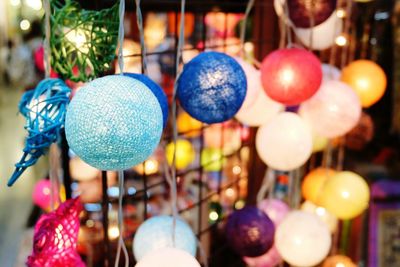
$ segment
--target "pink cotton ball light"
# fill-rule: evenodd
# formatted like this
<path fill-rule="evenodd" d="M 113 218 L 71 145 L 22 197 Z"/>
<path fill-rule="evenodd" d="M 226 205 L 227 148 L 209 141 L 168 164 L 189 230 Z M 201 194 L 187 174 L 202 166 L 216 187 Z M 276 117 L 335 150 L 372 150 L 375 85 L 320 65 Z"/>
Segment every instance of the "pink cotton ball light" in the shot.
<path fill-rule="evenodd" d="M 261 76 L 262 84 L 267 95 L 276 101 L 289 106 L 297 105 L 308 99 L 316 93 L 320 86 L 322 79 L 322 73 L 321 64 L 319 60 L 314 54 L 303 49 L 295 48 L 289 48 L 285 49 L 280 49 L 275 51 L 270 54 L 263 60 L 261 68 Z"/>
<path fill-rule="evenodd" d="M 359 98 L 355 92 L 349 86 L 342 82 L 333 80 L 322 83 L 320 90 L 312 97 L 312 98 L 301 105 L 299 112 L 302 117 L 307 121 L 316 134 L 329 138 L 334 138 L 344 135 L 356 126 L 360 118 L 362 109 Z"/>
<path fill-rule="evenodd" d="M 45 210 L 49 210 L 51 203 L 51 183 L 49 180 L 43 179 L 37 182 L 34 187 L 32 195 L 33 203 L 41 208 Z M 55 203 L 58 199 L 57 193 L 55 191 L 53 194 L 53 200 Z"/>

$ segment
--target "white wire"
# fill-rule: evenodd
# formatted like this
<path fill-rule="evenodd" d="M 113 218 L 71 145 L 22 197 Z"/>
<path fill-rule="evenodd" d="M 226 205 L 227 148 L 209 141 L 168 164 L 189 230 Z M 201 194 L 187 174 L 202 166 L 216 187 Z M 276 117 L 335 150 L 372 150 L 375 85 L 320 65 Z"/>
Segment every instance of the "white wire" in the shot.
<path fill-rule="evenodd" d="M 44 53 L 44 61 L 45 73 L 45 77 L 48 78 L 50 77 L 50 71 L 51 59 L 50 61 L 51 53 L 50 42 L 51 28 L 50 19 L 51 13 L 50 0 L 44 0 L 45 21 L 45 38 L 43 43 Z"/>
<path fill-rule="evenodd" d="M 124 24 L 125 4 L 125 0 L 120 0 L 119 9 L 119 22 L 118 41 L 118 63 L 120 71 L 120 74 L 123 74 L 124 68 L 123 48 L 124 34 Z"/>
<path fill-rule="evenodd" d="M 119 265 L 120 256 L 121 252 L 121 247 L 124 254 L 125 260 L 125 267 L 129 267 L 129 257 L 128 252 L 123 239 L 123 233 L 124 229 L 123 222 L 123 213 L 122 206 L 124 191 L 124 174 L 123 170 L 118 172 L 119 180 L 119 188 L 118 209 L 118 228 L 119 232 L 118 245 L 116 258 L 114 267 L 118 267 Z"/>
<path fill-rule="evenodd" d="M 140 41 L 141 53 L 142 64 L 143 74 L 147 74 L 147 65 L 146 54 L 147 48 L 146 50 L 144 35 L 143 18 L 141 10 L 140 5 L 141 0 L 135 0 L 136 6 L 137 25 L 138 25 Z"/>

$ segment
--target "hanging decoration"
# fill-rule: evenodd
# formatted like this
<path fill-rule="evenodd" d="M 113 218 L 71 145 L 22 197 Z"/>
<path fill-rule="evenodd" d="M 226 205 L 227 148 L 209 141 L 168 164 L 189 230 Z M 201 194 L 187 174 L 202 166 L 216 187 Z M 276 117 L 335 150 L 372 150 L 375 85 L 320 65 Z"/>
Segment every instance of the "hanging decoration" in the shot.
<path fill-rule="evenodd" d="M 34 204 L 38 206 L 42 209 L 46 211 L 50 211 L 52 201 L 56 206 L 58 204 L 59 198 L 58 193 L 54 192 L 52 197 L 51 187 L 51 183 L 50 180 L 46 179 L 40 179 L 35 185 L 32 194 L 32 199 Z"/>
<path fill-rule="evenodd" d="M 78 198 L 68 200 L 60 205 L 57 209 L 48 214 L 42 215 L 39 220 L 35 225 L 34 234 L 33 252 L 28 258 L 26 263 L 28 267 L 84 267 L 85 265 L 76 250 L 79 227 L 79 215 L 83 208 L 82 204 L 80 202 Z"/>
<path fill-rule="evenodd" d="M 312 98 L 301 105 L 299 112 L 304 119 L 308 122 L 315 133 L 321 136 L 331 138 L 342 136 L 348 132 L 357 125 L 361 115 L 361 107 L 359 99 L 355 92 L 347 85 L 343 82 L 331 80 L 323 83 L 317 93 Z"/>
<path fill-rule="evenodd" d="M 86 10 L 82 9 L 77 1 L 73 0 L 59 1 L 61 0 L 51 0 L 52 13 L 51 20 L 51 38 L 50 42 L 51 50 L 51 67 L 64 79 L 68 79 L 75 82 L 82 81 L 87 81 L 99 76 L 111 68 L 115 55 L 115 51 L 117 46 L 118 28 L 118 2 L 111 8 L 98 11 Z"/>
<path fill-rule="evenodd" d="M 258 96 L 262 90 L 262 86 L 260 76 L 261 75 L 259 70 L 257 70 L 254 66 L 243 59 L 239 57 L 237 57 L 233 58 L 237 61 L 242 68 L 246 76 L 247 84 L 247 90 L 245 99 L 240 110 L 250 108 L 255 102 Z"/>
<path fill-rule="evenodd" d="M 238 63 L 231 57 L 219 52 L 203 52 L 186 64 L 178 80 L 177 96 L 184 110 L 190 114 L 193 118 L 206 123 L 216 123 L 225 121 L 233 117 L 240 108 L 245 98 L 247 89 L 247 85 L 245 73 Z"/>
<path fill-rule="evenodd" d="M 349 85 L 357 94 L 360 98 L 361 104 L 363 107 L 367 108 L 371 106 L 381 99 L 385 92 L 387 84 L 387 80 L 386 75 L 382 68 L 374 62 L 370 60 L 357 60 L 352 62 L 347 66 L 343 69 L 342 73 L 341 80 Z"/>
<path fill-rule="evenodd" d="M 305 199 L 310 201 L 314 203 L 317 203 L 319 195 L 320 195 L 323 187 L 327 181 L 329 179 L 337 172 L 332 169 L 320 167 L 311 171 L 304 177 L 301 188 L 302 194 L 304 198 Z"/>
<path fill-rule="evenodd" d="M 322 79 L 322 73 L 321 64 L 318 58 L 313 54 L 307 50 L 296 48 L 288 48 L 286 49 L 280 49 L 275 51 L 270 54 L 263 60 L 261 68 L 261 76 L 262 84 L 267 95 L 276 101 L 289 106 L 297 105 L 313 96 L 320 87 Z"/>
<path fill-rule="evenodd" d="M 292 0 L 287 2 L 289 13 L 289 17 L 295 26 L 301 28 L 308 28 L 316 26 L 322 23 L 327 20 L 336 9 L 336 0 L 314 0 L 310 1 L 298 0 Z"/>
<path fill-rule="evenodd" d="M 216 172 L 220 171 L 223 167 L 225 162 L 225 159 L 222 150 L 218 148 L 206 148 L 201 151 L 201 166 L 203 167 L 204 171 L 211 172 Z"/>
<path fill-rule="evenodd" d="M 324 81 L 335 80 L 340 80 L 341 75 L 341 71 L 335 66 L 328 64 L 323 63 L 321 66 L 322 66 L 323 78 L 323 83 Z"/>
<path fill-rule="evenodd" d="M 202 126 L 202 122 L 199 121 L 191 117 L 188 113 L 184 112 L 182 112 L 178 115 L 177 120 L 177 128 L 178 132 L 189 138 L 193 138 L 199 136 L 201 132 Z"/>
<path fill-rule="evenodd" d="M 168 102 L 167 97 L 165 93 L 161 87 L 148 77 L 146 75 L 133 73 L 124 73 L 124 75 L 135 79 L 145 84 L 152 92 L 157 99 L 159 103 L 162 110 L 163 118 L 163 128 L 165 128 L 168 121 Z"/>
<path fill-rule="evenodd" d="M 176 149 L 175 149 L 175 145 L 173 142 L 169 143 L 166 147 L 166 152 L 165 150 L 167 160 L 170 165 L 174 164 L 173 163 L 174 151 L 175 150 L 175 167 L 179 170 L 187 168 L 194 160 L 195 158 L 195 151 L 191 143 L 187 140 L 183 139 L 180 139 L 176 141 Z"/>
<path fill-rule="evenodd" d="M 256 137 L 256 146 L 257 152 L 261 159 L 270 167 L 277 170 L 286 171 L 296 169 L 305 163 L 311 155 L 312 151 L 312 137 L 310 129 L 302 119 L 297 114 L 289 112 L 282 112 L 272 119 L 265 125 L 259 128 Z"/>
<path fill-rule="evenodd" d="M 66 135 L 68 143 L 72 151 L 88 164 L 101 170 L 121 170 L 130 168 L 144 161 L 154 152 L 161 138 L 163 123 L 163 114 L 158 100 L 147 86 L 135 79 L 120 75 L 109 75 L 92 81 L 81 88 L 72 100 L 66 115 Z"/>
<path fill-rule="evenodd" d="M 148 254 L 159 249 L 170 247 L 171 248 L 176 248 L 185 251 L 194 257 L 196 254 L 197 243 L 195 235 L 189 225 L 181 218 L 177 218 L 175 228 L 174 234 L 172 233 L 173 219 L 171 216 L 163 216 L 156 216 L 149 219 L 142 223 L 136 232 L 133 242 L 133 252 L 137 261 L 140 261 Z"/>
<path fill-rule="evenodd" d="M 275 244 L 280 254 L 285 261 L 292 265 L 301 267 L 314 266 L 318 264 L 328 255 L 331 245 L 331 235 L 329 230 L 325 224 L 315 215 L 301 211 L 291 211 L 277 228 L 275 238 Z"/>
<path fill-rule="evenodd" d="M 225 230 L 227 242 L 238 254 L 242 256 L 255 257 L 263 255 L 266 252 L 272 247 L 274 240 L 275 227 L 270 218 L 262 211 L 255 207 L 248 206 L 231 214 L 228 219 Z"/>
<path fill-rule="evenodd" d="M 368 207 L 370 195 L 369 187 L 365 180 L 362 177 L 355 173 L 350 171 L 342 171 L 344 172 L 339 172 L 327 180 L 319 196 L 318 202 L 317 204 L 325 208 L 334 215 L 343 220 L 352 219 L 359 215 Z"/>
<path fill-rule="evenodd" d="M 329 257 L 323 262 L 322 267 L 357 267 L 357 266 L 349 257 L 342 255 L 335 255 Z"/>
<path fill-rule="evenodd" d="M 172 248 L 168 247 L 169 248 L 164 248 L 155 250 L 148 254 L 140 261 L 134 267 L 153 267 L 157 266 L 170 267 L 201 267 L 197 260 L 191 255 L 185 251 L 176 248 Z"/>
<path fill-rule="evenodd" d="M 27 91 L 23 94 L 19 104 L 19 112 L 25 117 L 26 121 L 25 129 L 29 132 L 25 142 L 24 152 L 19 162 L 15 164 L 15 170 L 8 182 L 8 186 L 12 186 L 27 168 L 35 164 L 40 157 L 45 154 L 51 144 L 57 141 L 60 133 L 60 129 L 64 127 L 64 122 L 66 110 L 68 104 L 71 91 L 61 79 L 45 79 L 40 82 L 34 90 Z"/>

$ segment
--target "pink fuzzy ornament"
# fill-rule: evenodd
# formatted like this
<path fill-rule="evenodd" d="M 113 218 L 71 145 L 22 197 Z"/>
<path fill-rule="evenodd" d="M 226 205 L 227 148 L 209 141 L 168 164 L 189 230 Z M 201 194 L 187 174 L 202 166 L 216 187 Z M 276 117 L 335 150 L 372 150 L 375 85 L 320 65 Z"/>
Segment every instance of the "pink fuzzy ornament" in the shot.
<path fill-rule="evenodd" d="M 35 226 L 34 233 L 33 251 L 31 256 L 29 256 L 26 263 L 28 267 L 86 267 L 76 250 L 79 227 L 79 215 L 83 208 L 79 198 L 78 198 L 68 200 L 63 203 L 55 210 L 47 214 L 42 215 Z"/>

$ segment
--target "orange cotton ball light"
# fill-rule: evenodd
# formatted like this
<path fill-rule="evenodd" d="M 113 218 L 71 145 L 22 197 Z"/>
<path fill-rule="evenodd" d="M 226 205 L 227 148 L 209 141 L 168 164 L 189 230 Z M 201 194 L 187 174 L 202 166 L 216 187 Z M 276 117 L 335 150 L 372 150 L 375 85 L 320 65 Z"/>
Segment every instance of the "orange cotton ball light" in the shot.
<path fill-rule="evenodd" d="M 327 258 L 323 263 L 322 267 L 355 267 L 357 266 L 349 257 L 341 255 L 335 255 Z"/>
<path fill-rule="evenodd" d="M 307 200 L 308 200 L 314 203 L 317 203 L 318 198 L 324 185 L 330 177 L 331 177 L 336 173 L 333 169 L 320 167 L 318 168 L 313 170 L 306 175 L 302 183 L 302 189 L 301 187 L 303 197 Z"/>
<path fill-rule="evenodd" d="M 343 69 L 341 79 L 343 81 L 352 87 L 356 92 L 360 98 L 363 107 L 369 107 L 374 104 L 381 99 L 385 91 L 387 84 L 387 78 L 382 68 L 378 65 L 372 61 L 368 60 L 358 60 L 351 63 Z"/>
<path fill-rule="evenodd" d="M 314 54 L 304 49 L 294 48 L 290 48 L 288 49 L 280 49 L 275 51 L 270 54 L 263 60 L 261 68 L 261 76 L 262 84 L 267 95 L 276 101 L 286 105 L 297 105 L 313 96 L 318 90 L 321 84 L 322 78 L 322 70 L 320 61 Z"/>

